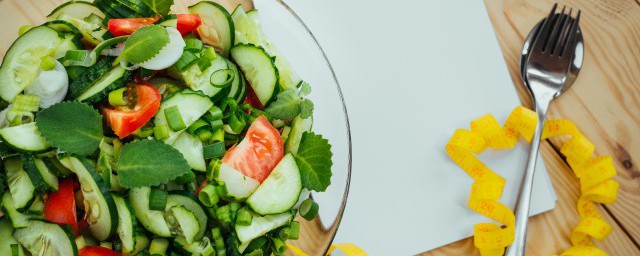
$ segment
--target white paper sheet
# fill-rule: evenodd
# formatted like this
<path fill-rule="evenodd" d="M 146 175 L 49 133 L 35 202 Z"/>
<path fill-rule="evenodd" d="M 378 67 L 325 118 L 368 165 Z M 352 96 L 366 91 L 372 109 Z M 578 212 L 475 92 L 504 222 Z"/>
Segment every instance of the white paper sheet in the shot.
<path fill-rule="evenodd" d="M 444 146 L 456 128 L 468 128 L 470 120 L 491 112 L 501 123 L 519 102 L 489 19 L 482 1 L 435 1 L 413 0 L 399 2 L 356 0 L 289 0 L 288 4 L 300 15 L 321 43 L 335 69 L 344 93 L 351 120 L 353 143 L 353 173 L 349 203 L 335 242 L 351 242 L 360 246 L 372 255 L 403 255 L 419 253 L 471 236 L 474 224 L 488 220 L 469 210 L 466 205 L 472 180 L 445 155 Z M 528 145 L 521 141 L 515 150 L 499 152 L 487 151 L 480 158 L 508 181 L 502 202 L 513 207 L 526 160 Z M 534 215 L 554 208 L 556 197 L 541 160 L 539 159 L 532 210 Z M 333 197 L 319 198 L 322 219 L 328 219 L 335 215 L 335 202 L 322 202 Z M 278 25 L 267 18 L 263 23 L 267 31 Z M 296 60 L 294 56 L 291 60 L 295 68 Z"/>

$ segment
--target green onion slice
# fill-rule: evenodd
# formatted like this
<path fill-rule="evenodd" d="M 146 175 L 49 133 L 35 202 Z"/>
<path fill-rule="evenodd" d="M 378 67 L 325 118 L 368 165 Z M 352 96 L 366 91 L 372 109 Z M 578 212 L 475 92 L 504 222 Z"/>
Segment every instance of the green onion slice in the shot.
<path fill-rule="evenodd" d="M 123 87 L 123 88 L 118 89 L 110 92 L 108 96 L 108 102 L 113 106 L 124 106 L 128 104 L 128 103 L 124 94 L 126 90 L 127 89 Z"/>
<path fill-rule="evenodd" d="M 211 75 L 210 80 L 211 85 L 217 88 L 225 88 L 231 85 L 235 78 L 235 73 L 233 70 L 229 69 L 222 69 L 216 71 Z"/>
<path fill-rule="evenodd" d="M 104 41 L 96 46 L 93 51 L 85 50 L 71 50 L 66 53 L 62 60 L 62 64 L 65 66 L 81 66 L 88 67 L 94 65 L 97 61 L 99 56 L 106 48 L 126 41 L 129 36 L 120 36 L 122 37 L 117 37 Z"/>
<path fill-rule="evenodd" d="M 211 184 L 208 184 L 199 192 L 198 197 L 201 203 L 208 207 L 212 207 L 218 203 L 219 201 L 219 197 L 217 193 L 216 192 L 215 186 Z"/>
<path fill-rule="evenodd" d="M 310 198 L 302 202 L 300 206 L 299 211 L 300 215 L 305 219 L 310 221 L 311 220 L 316 217 L 317 213 L 318 215 L 319 205 Z"/>
<path fill-rule="evenodd" d="M 176 106 L 172 106 L 164 110 L 169 126 L 173 131 L 179 131 L 187 128 L 180 113 L 180 109 Z"/>

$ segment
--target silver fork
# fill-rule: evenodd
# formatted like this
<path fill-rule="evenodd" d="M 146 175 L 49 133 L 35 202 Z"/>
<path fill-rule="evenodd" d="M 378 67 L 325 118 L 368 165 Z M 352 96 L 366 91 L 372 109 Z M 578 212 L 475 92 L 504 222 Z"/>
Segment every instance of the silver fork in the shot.
<path fill-rule="evenodd" d="M 521 256 L 525 254 L 526 236 L 536 161 L 539 149 L 541 136 L 549 105 L 552 100 L 559 96 L 571 86 L 575 80 L 582 64 L 582 58 L 574 58 L 577 48 L 582 46 L 582 41 L 578 32 L 579 26 L 580 13 L 579 9 L 575 18 L 571 17 L 572 9 L 565 13 L 566 7 L 563 7 L 560 13 L 556 14 L 557 4 L 555 4 L 547 17 L 542 24 L 534 38 L 530 51 L 523 66 L 524 82 L 532 98 L 538 118 L 536 129 L 531 144 L 525 174 L 516 206 L 515 239 L 513 243 L 506 251 L 506 256 Z"/>

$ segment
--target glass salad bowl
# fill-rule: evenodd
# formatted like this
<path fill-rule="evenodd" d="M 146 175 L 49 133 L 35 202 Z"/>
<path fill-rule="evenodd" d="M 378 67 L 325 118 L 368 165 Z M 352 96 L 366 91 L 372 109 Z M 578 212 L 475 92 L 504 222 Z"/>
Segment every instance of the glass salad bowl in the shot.
<path fill-rule="evenodd" d="M 301 224 L 299 240 L 288 240 L 293 245 L 310 255 L 324 255 L 333 241 L 346 205 L 349 188 L 351 169 L 351 142 L 348 118 L 340 87 L 332 68 L 325 54 L 312 33 L 295 12 L 285 3 L 280 0 L 254 0 L 254 7 L 259 10 L 260 18 L 266 35 L 288 60 L 300 77 L 311 85 L 312 91 L 309 97 L 315 102 L 313 131 L 324 136 L 332 145 L 333 159 L 331 186 L 324 192 L 312 192 L 312 196 L 320 206 L 319 214 L 314 220 L 308 221 L 298 217 Z M 0 56 L 1 58 L 18 35 L 19 28 L 24 25 L 38 25 L 44 23 L 49 12 L 65 1 L 61 0 L 0 0 L 0 37 Z M 200 0 L 175 0 L 174 11 L 185 12 L 186 8 Z M 251 2 L 244 0 L 215 0 L 231 10 L 237 2 Z"/>

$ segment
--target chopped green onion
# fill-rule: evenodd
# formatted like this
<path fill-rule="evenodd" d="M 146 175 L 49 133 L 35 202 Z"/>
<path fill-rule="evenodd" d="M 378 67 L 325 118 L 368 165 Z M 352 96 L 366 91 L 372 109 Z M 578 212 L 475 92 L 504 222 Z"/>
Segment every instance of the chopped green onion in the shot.
<path fill-rule="evenodd" d="M 94 65 L 97 61 L 100 54 L 105 48 L 121 43 L 127 40 L 129 36 L 121 36 L 106 40 L 96 46 L 93 51 L 83 50 L 71 50 L 66 53 L 61 62 L 65 66 L 79 66 L 88 67 Z"/>
<path fill-rule="evenodd" d="M 240 134 L 246 125 L 246 121 L 244 119 L 240 118 L 235 114 L 233 114 L 229 117 L 228 122 L 228 124 L 232 131 L 236 134 Z"/>
<path fill-rule="evenodd" d="M 212 236 L 214 240 L 215 247 L 217 250 L 217 255 L 220 256 L 226 255 L 226 253 L 224 239 L 222 236 L 221 229 L 218 227 L 216 227 L 212 229 Z"/>
<path fill-rule="evenodd" d="M 277 232 L 277 234 L 278 238 L 279 238 L 286 241 L 288 239 L 289 235 L 289 228 L 287 227 L 281 227 Z"/>
<path fill-rule="evenodd" d="M 31 112 L 35 112 L 39 110 L 40 97 L 36 95 L 24 94 L 20 94 L 15 97 L 13 104 L 12 110 L 19 111 Z"/>
<path fill-rule="evenodd" d="M 56 65 L 56 61 L 53 57 L 49 56 L 45 56 L 40 63 L 40 67 L 45 71 L 49 71 L 55 69 Z"/>
<path fill-rule="evenodd" d="M 231 215 L 233 220 L 237 219 L 236 218 L 237 213 L 241 207 L 240 203 L 236 202 L 232 202 L 228 204 L 230 212 Z"/>
<path fill-rule="evenodd" d="M 232 218 L 230 209 L 230 205 L 220 206 L 216 211 L 216 213 L 217 219 L 221 222 L 226 223 L 230 223 L 232 222 Z"/>
<path fill-rule="evenodd" d="M 278 238 L 274 238 L 272 239 L 273 245 L 273 250 L 274 255 L 284 255 L 284 252 L 287 250 L 286 241 Z"/>
<path fill-rule="evenodd" d="M 208 207 L 211 207 L 215 205 L 219 202 L 219 198 L 216 192 L 215 186 L 211 184 L 208 184 L 199 192 L 198 197 L 201 203 Z"/>
<path fill-rule="evenodd" d="M 128 103 L 124 94 L 126 90 L 126 87 L 124 87 L 119 89 L 111 91 L 108 96 L 108 102 L 113 106 L 124 106 L 128 104 Z"/>
<path fill-rule="evenodd" d="M 184 51 L 181 57 L 180 58 L 174 65 L 175 68 L 180 71 L 183 71 L 188 68 L 195 63 L 198 58 L 193 52 L 188 51 Z"/>
<path fill-rule="evenodd" d="M 249 252 L 260 251 L 261 248 L 265 248 L 263 247 L 269 242 L 266 236 L 261 236 L 252 240 L 246 247 L 245 252 Z"/>
<path fill-rule="evenodd" d="M 225 145 L 228 146 L 233 145 L 238 143 L 240 138 L 238 134 L 225 133 L 224 136 Z M 225 124 L 225 128 L 227 127 Z"/>
<path fill-rule="evenodd" d="M 289 234 L 288 239 L 290 239 L 297 240 L 299 237 L 300 223 L 297 221 L 293 221 L 290 225 L 288 229 L 289 230 Z"/>
<path fill-rule="evenodd" d="M 264 251 L 263 253 L 262 249 L 258 249 L 256 250 L 250 252 L 250 253 L 243 255 L 246 256 L 262 256 L 264 255 Z"/>
<path fill-rule="evenodd" d="M 222 165 L 222 161 L 220 159 L 216 159 L 211 161 L 207 170 L 207 175 L 206 173 L 207 180 L 212 181 L 216 178 L 219 171 L 220 166 Z"/>
<path fill-rule="evenodd" d="M 164 211 L 166 206 L 168 194 L 168 192 L 160 189 L 154 188 L 152 188 L 150 192 L 149 199 L 149 209 L 154 210 L 160 211 Z"/>
<path fill-rule="evenodd" d="M 196 134 L 196 131 L 201 128 L 205 128 L 205 129 L 209 126 L 207 122 L 208 121 L 206 121 L 202 119 L 197 119 L 192 125 L 187 128 L 187 132 L 192 135 Z"/>
<path fill-rule="evenodd" d="M 20 256 L 19 244 L 11 244 L 10 246 L 12 254 L 11 256 Z"/>
<path fill-rule="evenodd" d="M 20 27 L 18 32 L 20 37 L 22 35 L 32 28 L 34 28 L 34 26 L 32 25 L 24 25 Z"/>
<path fill-rule="evenodd" d="M 213 135 L 210 141 L 213 142 L 224 142 L 225 138 L 225 133 L 224 129 L 218 129 L 213 132 Z"/>
<path fill-rule="evenodd" d="M 214 48 L 212 47 L 207 47 L 201 52 L 201 56 L 197 63 L 199 67 L 200 71 L 203 71 L 210 67 L 212 63 L 217 57 L 217 55 Z"/>
<path fill-rule="evenodd" d="M 166 252 L 169 246 L 169 241 L 165 238 L 154 238 L 151 242 L 149 249 L 149 253 L 153 255 L 166 255 Z"/>
<path fill-rule="evenodd" d="M 224 127 L 224 124 L 222 120 L 217 120 L 210 122 L 210 124 L 211 130 L 215 130 L 213 131 L 220 129 Z"/>
<path fill-rule="evenodd" d="M 196 38 L 189 38 L 184 40 L 186 45 L 184 48 L 185 51 L 198 52 L 202 51 L 203 47 L 203 45 L 202 41 Z"/>
<path fill-rule="evenodd" d="M 82 236 L 79 236 L 75 238 L 75 242 L 77 246 L 78 249 L 81 249 L 85 247 L 86 245 L 86 241 L 84 237 L 84 236 L 80 235 Z"/>
<path fill-rule="evenodd" d="M 186 190 L 191 191 L 196 191 L 197 189 L 197 185 L 192 181 L 186 184 Z"/>
<path fill-rule="evenodd" d="M 281 134 L 281 138 L 283 142 L 287 140 L 289 136 L 290 132 L 292 128 L 288 126 L 285 126 L 282 130 Z"/>
<path fill-rule="evenodd" d="M 235 77 L 235 74 L 233 70 L 229 69 L 221 69 L 212 73 L 210 77 L 210 83 L 213 87 L 220 88 L 225 88 L 231 85 Z"/>
<path fill-rule="evenodd" d="M 216 193 L 219 197 L 224 198 L 227 196 L 227 192 L 226 185 L 225 186 L 224 182 L 219 182 L 219 184 L 215 186 L 216 192 Z"/>
<path fill-rule="evenodd" d="M 226 150 L 224 142 L 218 141 L 220 142 L 215 142 L 211 144 L 207 145 L 203 147 L 203 154 L 205 159 L 221 158 L 226 152 Z"/>
<path fill-rule="evenodd" d="M 153 128 L 154 135 L 156 139 L 161 140 L 163 140 L 169 138 L 170 129 L 168 125 L 158 125 Z"/>
<path fill-rule="evenodd" d="M 245 226 L 250 226 L 252 222 L 252 216 L 249 210 L 245 207 L 238 210 L 236 216 L 236 225 Z"/>
<path fill-rule="evenodd" d="M 309 198 L 302 202 L 300 206 L 299 211 L 300 215 L 305 219 L 309 221 L 316 217 L 317 214 L 319 209 L 319 205 L 314 201 L 310 198 Z"/>
<path fill-rule="evenodd" d="M 197 135 L 199 139 L 203 142 L 208 142 L 213 137 L 213 133 L 208 129 L 202 128 L 198 130 Z"/>
<path fill-rule="evenodd" d="M 218 107 L 216 106 L 212 106 L 208 111 L 209 115 L 209 119 L 206 120 L 208 121 L 212 121 L 219 120 L 223 118 L 223 114 L 222 110 Z"/>
<path fill-rule="evenodd" d="M 173 106 L 164 110 L 169 127 L 174 131 L 178 131 L 182 130 L 186 128 L 186 126 L 183 120 L 178 107 L 177 106 Z"/>
<path fill-rule="evenodd" d="M 140 138 L 144 138 L 149 137 L 154 135 L 154 132 L 153 127 L 142 127 L 136 131 L 136 135 L 140 137 Z"/>
<path fill-rule="evenodd" d="M 12 109 L 7 112 L 6 119 L 9 121 L 10 125 L 8 126 L 17 126 L 19 125 L 33 122 L 35 119 L 35 115 L 31 112 L 21 111 L 17 111 L 13 109 Z"/>

